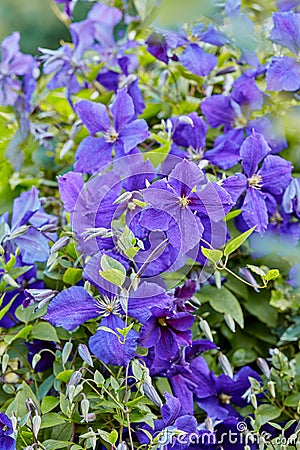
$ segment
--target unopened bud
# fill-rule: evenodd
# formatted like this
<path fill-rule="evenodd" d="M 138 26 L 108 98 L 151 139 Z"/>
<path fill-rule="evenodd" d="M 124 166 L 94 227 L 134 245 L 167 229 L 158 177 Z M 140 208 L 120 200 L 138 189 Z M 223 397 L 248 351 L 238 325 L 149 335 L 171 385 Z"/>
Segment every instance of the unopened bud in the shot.
<path fill-rule="evenodd" d="M 67 392 L 67 395 L 71 403 L 73 402 L 75 390 L 77 388 L 72 384 L 73 385 L 69 385 L 66 394 Z"/>
<path fill-rule="evenodd" d="M 66 154 L 73 148 L 74 144 L 74 143 L 73 139 L 70 139 L 66 141 L 62 148 L 60 152 L 60 159 L 63 159 Z"/>
<path fill-rule="evenodd" d="M 182 115 L 180 116 L 179 117 L 179 121 L 182 123 L 187 124 L 193 127 L 194 127 L 194 123 L 191 117 L 190 117 L 186 115 Z"/>
<path fill-rule="evenodd" d="M 145 382 L 143 385 L 143 389 L 145 394 L 154 404 L 160 408 L 162 407 L 162 402 L 157 392 L 151 383 Z"/>
<path fill-rule="evenodd" d="M 93 367 L 93 363 L 92 358 L 87 346 L 84 344 L 79 344 L 78 348 L 78 352 L 81 357 L 83 360 L 85 362 L 92 367 Z"/>
<path fill-rule="evenodd" d="M 66 342 L 62 351 L 62 362 L 63 366 L 65 365 L 68 360 L 69 357 L 71 353 L 73 346 L 73 344 L 69 341 L 70 342 Z"/>
<path fill-rule="evenodd" d="M 225 321 L 230 330 L 231 330 L 234 334 L 236 330 L 235 323 L 231 315 L 226 313 L 225 312 L 224 317 Z"/>
<path fill-rule="evenodd" d="M 117 449 L 118 450 L 128 450 L 128 448 L 127 444 L 123 441 L 122 443 L 118 444 Z"/>
<path fill-rule="evenodd" d="M 84 422 L 88 422 L 88 418 L 89 406 L 90 404 L 87 398 L 84 396 L 83 400 L 81 402 L 81 410 Z"/>
<path fill-rule="evenodd" d="M 254 409 L 257 409 L 257 399 L 255 394 L 251 394 L 250 398 L 251 400 L 252 406 L 253 404 Z"/>
<path fill-rule="evenodd" d="M 51 253 L 52 254 L 57 252 L 63 248 L 69 243 L 70 239 L 68 236 L 63 236 L 52 246 L 50 251 Z"/>
<path fill-rule="evenodd" d="M 205 421 L 205 425 L 206 429 L 210 431 L 211 432 L 215 431 L 214 430 L 214 427 L 212 419 L 210 417 L 206 417 Z"/>
<path fill-rule="evenodd" d="M 36 366 L 41 359 L 41 357 L 40 353 L 36 353 L 33 357 L 32 362 L 32 367 L 34 370 Z"/>
<path fill-rule="evenodd" d="M 9 285 L 15 288 L 19 288 L 20 287 L 18 283 L 7 273 L 6 272 L 3 276 L 3 280 Z"/>
<path fill-rule="evenodd" d="M 207 321 L 202 319 L 200 321 L 200 328 L 204 334 L 207 338 L 208 339 L 213 342 L 213 336 L 209 325 Z"/>
<path fill-rule="evenodd" d="M 257 360 L 257 364 L 260 369 L 269 380 L 270 377 L 270 369 L 268 364 L 266 360 L 262 358 L 258 358 Z"/>
<path fill-rule="evenodd" d="M 41 423 L 41 417 L 38 415 L 34 415 L 32 421 L 32 429 L 34 436 L 38 437 L 37 436 L 40 429 Z"/>
<path fill-rule="evenodd" d="M 2 357 L 2 373 L 5 373 L 8 366 L 9 360 L 9 356 L 6 352 Z"/>
<path fill-rule="evenodd" d="M 275 382 L 271 381 L 268 382 L 268 388 L 269 386 L 270 393 L 273 398 L 277 398 L 276 397 Z"/>
<path fill-rule="evenodd" d="M 222 353 L 220 353 L 218 359 L 224 373 L 230 377 L 231 378 L 233 378 L 233 371 L 229 361 L 227 357 Z"/>
<path fill-rule="evenodd" d="M 15 239 L 16 238 L 22 235 L 28 231 L 29 227 L 30 226 L 24 225 L 22 225 L 14 230 L 10 235 L 8 239 L 9 240 Z"/>

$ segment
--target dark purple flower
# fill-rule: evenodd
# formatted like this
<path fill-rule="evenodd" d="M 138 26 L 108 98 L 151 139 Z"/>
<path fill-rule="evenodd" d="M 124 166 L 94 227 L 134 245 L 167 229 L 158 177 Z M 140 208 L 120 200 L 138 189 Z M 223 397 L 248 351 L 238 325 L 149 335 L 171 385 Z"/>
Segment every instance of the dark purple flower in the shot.
<path fill-rule="evenodd" d="M 113 149 L 117 158 L 126 155 L 149 136 L 147 124 L 144 120 L 134 119 L 135 114 L 134 105 L 132 99 L 128 94 L 126 87 L 118 92 L 116 97 L 110 108 L 110 112 L 113 117 L 112 123 L 106 108 L 103 104 L 84 100 L 76 104 L 76 110 L 80 118 L 88 129 L 91 135 L 82 141 L 76 153 L 76 162 L 74 167 L 76 171 L 93 174 L 100 168 L 111 160 Z M 94 137 L 99 135 L 100 133 L 101 137 Z"/>
<path fill-rule="evenodd" d="M 151 310 L 151 316 L 141 329 L 139 341 L 140 345 L 147 348 L 154 347 L 157 356 L 163 360 L 165 359 L 171 361 L 177 353 L 181 345 L 191 345 L 192 339 L 192 334 L 190 330 L 195 318 L 189 313 L 181 312 L 174 314 L 168 308 L 152 307 Z"/>
<path fill-rule="evenodd" d="M 102 299 L 96 300 L 87 293 L 83 287 L 75 286 L 63 291 L 54 298 L 49 305 L 47 314 L 43 317 L 54 325 L 63 327 L 68 330 L 72 330 L 87 321 L 102 315 L 103 317 L 95 334 L 89 340 L 89 347 L 93 354 L 100 360 L 107 364 L 126 366 L 130 360 L 134 357 L 137 346 L 138 333 L 133 330 L 129 331 L 125 338 L 119 333 L 118 329 L 123 329 L 127 326 L 124 321 L 116 315 L 120 310 L 119 302 L 115 298 L 103 297 Z"/>
<path fill-rule="evenodd" d="M 27 348 L 28 352 L 27 358 L 30 364 L 32 364 L 33 359 L 36 354 L 40 354 L 41 358 L 36 365 L 34 369 L 37 372 L 43 372 L 52 367 L 53 363 L 55 360 L 56 343 L 43 340 L 35 339 L 31 342 L 26 342 L 25 344 Z"/>
<path fill-rule="evenodd" d="M 13 436 L 14 433 L 11 420 L 7 417 L 7 415 L 1 412 L 0 413 L 0 448 L 4 450 L 15 450 L 16 448 L 16 442 Z"/>
<path fill-rule="evenodd" d="M 54 0 L 57 2 L 55 3 L 64 4 L 64 9 L 67 16 L 71 18 L 72 16 L 73 11 L 75 6 L 77 2 L 77 0 Z"/>
<path fill-rule="evenodd" d="M 17 31 L 3 40 L 1 45 L 2 59 L 0 66 L 0 105 L 13 105 L 15 104 L 22 89 L 22 84 L 18 77 L 19 76 L 23 76 L 33 68 L 34 58 L 30 55 L 22 54 L 19 49 L 20 34 Z"/>

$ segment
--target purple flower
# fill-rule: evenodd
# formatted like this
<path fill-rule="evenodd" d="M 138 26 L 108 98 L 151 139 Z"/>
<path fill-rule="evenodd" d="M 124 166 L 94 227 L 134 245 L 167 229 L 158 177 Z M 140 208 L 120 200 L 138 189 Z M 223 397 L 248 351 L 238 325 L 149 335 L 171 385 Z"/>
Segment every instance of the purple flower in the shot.
<path fill-rule="evenodd" d="M 57 220 L 56 217 L 46 214 L 38 197 L 39 191 L 33 187 L 30 191 L 22 193 L 18 198 L 14 200 L 13 209 L 10 226 L 6 223 L 6 231 L 2 243 L 9 251 L 13 251 L 17 246 L 20 247 L 22 260 L 24 263 L 31 264 L 37 262 L 42 262 L 46 261 L 49 255 L 49 242 L 48 237 L 55 239 L 55 235 L 51 234 L 43 233 L 42 228 L 48 225 L 56 225 Z"/>
<path fill-rule="evenodd" d="M 299 219 L 300 219 L 300 178 L 294 178 L 288 186 L 285 191 L 283 195 L 282 203 L 282 207 L 284 211 L 286 214 L 290 214 L 294 213 L 295 216 Z"/>
<path fill-rule="evenodd" d="M 196 44 L 189 44 L 185 49 L 183 53 L 179 56 L 179 60 L 186 69 L 198 76 L 203 77 L 208 75 L 213 69 L 217 64 L 217 57 L 204 51 L 201 47 Z"/>
<path fill-rule="evenodd" d="M 267 85 L 267 89 L 273 91 L 279 91 L 283 90 L 288 91 L 298 91 L 300 84 L 300 66 L 296 59 L 288 56 L 281 56 L 279 57 L 273 57 L 269 66 L 266 77 Z M 274 42 L 287 48 L 297 56 L 300 48 L 300 15 L 293 12 L 281 12 L 273 14 L 273 19 L 274 25 L 270 37 Z"/>
<path fill-rule="evenodd" d="M 292 287 L 296 289 L 300 288 L 300 264 L 296 264 L 296 265 L 292 267 L 289 273 L 289 278 L 287 281 Z"/>
<path fill-rule="evenodd" d="M 138 333 L 131 329 L 128 333 L 125 338 L 120 334 L 119 330 L 123 330 L 126 326 L 125 322 L 117 315 L 122 311 L 118 297 L 108 294 L 99 299 L 92 298 L 82 287 L 75 286 L 63 291 L 54 298 L 49 305 L 47 314 L 43 317 L 55 326 L 60 326 L 68 330 L 73 330 L 88 320 L 95 318 L 102 314 L 102 319 L 96 332 L 89 340 L 89 347 L 93 354 L 100 360 L 107 364 L 126 366 L 130 360 L 134 357 L 137 346 Z M 137 312 L 146 307 L 139 302 L 135 302 L 137 306 L 133 305 L 132 310 Z M 137 295 L 137 298 L 143 299 Z"/>
<path fill-rule="evenodd" d="M 139 341 L 140 345 L 147 348 L 154 347 L 157 356 L 161 359 L 171 361 L 176 355 L 181 345 L 191 345 L 192 339 L 192 334 L 190 330 L 195 318 L 189 313 L 181 312 L 174 314 L 168 308 L 152 307 L 151 310 L 151 316 L 141 329 Z"/>
<path fill-rule="evenodd" d="M 271 32 L 270 37 L 273 42 L 288 48 L 297 56 L 300 49 L 300 15 L 292 12 L 282 12 L 278 13 L 273 13 L 273 20 L 274 26 Z"/>
<path fill-rule="evenodd" d="M 174 235 L 169 234 L 171 243 L 175 248 L 180 247 L 181 252 L 184 254 L 193 249 L 199 244 L 203 229 L 201 222 L 201 214 L 207 216 L 214 222 L 220 221 L 225 216 L 232 206 L 232 202 L 230 197 L 220 186 L 215 183 L 207 183 L 206 177 L 203 171 L 195 164 L 184 159 L 182 162 L 178 163 L 169 175 L 168 180 L 155 182 L 152 186 L 143 191 L 145 201 L 149 203 L 151 207 L 157 210 L 154 223 L 152 225 L 151 213 L 142 221 L 142 225 L 152 230 L 159 216 L 160 220 L 159 229 L 164 230 L 170 230 L 170 221 L 175 222 Z M 178 238 L 178 228 L 180 233 L 180 238 Z"/>
<path fill-rule="evenodd" d="M 22 54 L 19 50 L 20 33 L 16 32 L 3 40 L 1 45 L 2 59 L 0 66 L 0 105 L 13 105 L 15 104 L 22 89 L 22 84 L 18 77 L 23 76 L 33 68 L 34 58 L 30 55 Z"/>
<path fill-rule="evenodd" d="M 247 402 L 243 396 L 250 387 L 249 376 L 260 381 L 259 375 L 253 370 L 246 366 L 241 369 L 235 374 L 233 379 L 226 375 L 222 374 L 217 376 L 209 370 L 206 363 L 203 358 L 199 357 L 193 361 L 194 364 L 192 368 L 194 379 L 198 379 L 198 384 L 195 390 L 196 400 L 197 404 L 211 417 L 220 419 L 224 419 L 229 416 L 239 417 L 239 415 L 232 406 L 232 404 L 239 406 L 246 406 Z M 199 366 L 200 358 L 202 359 L 201 363 Z"/>
<path fill-rule="evenodd" d="M 298 0 L 277 0 L 276 3 L 276 7 L 282 12 L 289 11 L 289 10 L 298 8 L 300 5 L 300 1 Z"/>
<path fill-rule="evenodd" d="M 56 2 L 57 3 L 64 4 L 64 9 L 67 16 L 71 18 L 73 13 L 74 8 L 77 2 L 77 0 L 55 0 Z"/>
<path fill-rule="evenodd" d="M 89 101 L 82 101 L 76 104 L 76 110 L 80 118 L 89 130 L 91 136 L 84 139 L 81 143 L 75 155 L 76 161 L 75 166 L 76 171 L 92 174 L 104 165 L 111 161 L 113 149 L 117 158 L 126 155 L 147 138 L 149 134 L 147 125 L 145 121 L 137 119 L 133 121 L 135 114 L 134 105 L 132 99 L 128 94 L 126 88 L 118 91 L 116 98 L 110 108 L 110 112 L 113 118 L 112 123 L 106 108 L 103 104 Z M 93 137 L 98 134 L 102 137 Z"/>
<path fill-rule="evenodd" d="M 27 358 L 29 363 L 32 364 L 33 359 L 36 354 L 40 354 L 41 358 L 36 365 L 34 369 L 37 372 L 43 372 L 52 367 L 53 363 L 55 360 L 56 343 L 43 340 L 34 339 L 32 342 L 26 342 L 25 344 L 27 348 L 28 352 Z"/>
<path fill-rule="evenodd" d="M 7 417 L 7 415 L 1 412 L 0 413 L 0 448 L 4 450 L 15 450 L 16 448 L 16 442 L 13 436 L 14 433 L 11 420 Z"/>
<path fill-rule="evenodd" d="M 237 174 L 229 178 L 223 182 L 222 186 L 236 199 L 246 190 L 246 195 L 242 207 L 242 217 L 249 228 L 256 226 L 256 231 L 262 234 L 266 231 L 269 222 L 268 217 L 268 196 L 276 196 L 282 194 L 291 180 L 292 164 L 279 156 L 270 155 L 271 150 L 262 135 L 253 131 L 252 135 L 245 139 L 241 147 L 240 152 L 242 159 L 242 165 L 245 175 L 241 174 Z M 264 162 L 259 170 L 259 164 L 263 161 Z"/>

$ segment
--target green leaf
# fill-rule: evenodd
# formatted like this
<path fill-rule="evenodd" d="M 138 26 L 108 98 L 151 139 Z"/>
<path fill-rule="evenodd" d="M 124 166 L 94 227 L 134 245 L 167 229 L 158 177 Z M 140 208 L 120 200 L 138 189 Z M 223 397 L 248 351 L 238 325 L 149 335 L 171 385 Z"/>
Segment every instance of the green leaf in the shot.
<path fill-rule="evenodd" d="M 247 263 L 247 268 L 248 268 L 253 272 L 258 275 L 262 277 L 266 277 L 266 273 L 259 267 L 254 265 L 248 264 Z"/>
<path fill-rule="evenodd" d="M 56 407 L 59 403 L 59 398 L 58 398 L 51 396 L 47 396 L 43 398 L 41 405 L 41 410 L 43 414 L 45 414 L 49 412 Z"/>
<path fill-rule="evenodd" d="M 58 425 L 64 424 L 66 421 L 62 416 L 58 414 L 53 412 L 50 412 L 42 416 L 41 429 L 43 428 L 47 428 L 54 427 Z"/>
<path fill-rule="evenodd" d="M 94 380 L 98 386 L 102 386 L 104 384 L 105 380 L 105 379 L 101 373 L 97 370 L 96 369 L 94 376 Z"/>
<path fill-rule="evenodd" d="M 222 285 L 221 289 L 214 288 L 214 294 L 209 300 L 211 306 L 218 312 L 225 314 L 229 314 L 240 326 L 242 328 L 244 327 L 244 323 L 243 314 L 241 307 L 238 301 L 234 295 Z M 201 302 L 201 297 L 200 300 Z"/>
<path fill-rule="evenodd" d="M 281 414 L 281 410 L 279 407 L 268 404 L 261 404 L 255 412 L 255 415 L 256 421 L 260 427 L 274 419 L 278 418 Z"/>
<path fill-rule="evenodd" d="M 144 159 L 146 160 L 150 160 L 151 163 L 156 167 L 160 164 L 164 162 L 165 159 L 170 151 L 171 147 L 171 142 L 166 142 L 160 147 L 154 150 L 149 151 L 144 154 Z"/>
<path fill-rule="evenodd" d="M 109 441 L 113 446 L 117 441 L 118 437 L 118 433 L 114 428 L 114 431 L 113 429 L 109 435 Z"/>
<path fill-rule="evenodd" d="M 300 393 L 298 392 L 293 394 L 292 394 L 285 399 L 284 404 L 286 406 L 296 408 L 298 405 L 300 401 Z"/>
<path fill-rule="evenodd" d="M 68 284 L 70 284 L 73 286 L 75 285 L 81 280 L 82 276 L 82 271 L 81 269 L 71 268 L 71 267 L 67 269 L 63 276 L 63 281 Z"/>
<path fill-rule="evenodd" d="M 108 271 L 114 269 L 120 272 L 124 275 L 126 275 L 126 270 L 122 264 L 118 261 L 116 259 L 112 258 L 107 255 L 103 255 L 101 258 L 101 266 L 103 270 L 104 271 Z"/>
<path fill-rule="evenodd" d="M 122 272 L 116 269 L 111 269 L 109 270 L 101 271 L 99 272 L 100 276 L 113 284 L 119 287 L 122 287 L 125 281 L 126 277 Z"/>
<path fill-rule="evenodd" d="M 47 322 L 37 322 L 39 323 L 35 324 L 33 328 L 31 333 L 32 337 L 38 339 L 48 341 L 60 342 L 59 341 L 55 328 L 49 323 Z"/>
<path fill-rule="evenodd" d="M 11 334 L 7 335 L 4 337 L 4 341 L 9 344 L 10 344 L 17 339 L 22 338 L 22 339 L 26 339 L 30 333 L 33 327 L 33 325 L 27 325 L 29 326 L 22 327 L 20 331 L 16 334 L 15 335 Z"/>
<path fill-rule="evenodd" d="M 280 274 L 279 270 L 277 269 L 272 269 L 268 271 L 265 277 L 266 281 L 270 281 L 278 278 Z"/>
<path fill-rule="evenodd" d="M 2 319 L 10 308 L 14 301 L 18 295 L 17 293 L 9 302 L 7 305 L 0 310 L 0 320 Z"/>
<path fill-rule="evenodd" d="M 225 257 L 229 256 L 231 254 L 239 248 L 247 239 L 253 232 L 255 230 L 256 226 L 255 226 L 250 229 L 233 239 L 228 242 L 225 247 L 224 252 Z"/>
<path fill-rule="evenodd" d="M 219 250 L 212 250 L 205 247 L 201 246 L 201 250 L 204 256 L 215 264 L 218 264 L 223 255 L 223 252 Z"/>
<path fill-rule="evenodd" d="M 66 383 L 68 383 L 71 377 L 74 372 L 74 370 L 70 369 L 69 370 L 65 370 L 59 373 L 55 378 Z"/>
<path fill-rule="evenodd" d="M 68 441 L 62 441 L 51 439 L 49 439 L 43 442 L 43 446 L 45 449 L 46 450 L 53 450 L 66 448 L 73 444 L 72 442 Z M 80 446 L 79 448 L 81 448 Z"/>

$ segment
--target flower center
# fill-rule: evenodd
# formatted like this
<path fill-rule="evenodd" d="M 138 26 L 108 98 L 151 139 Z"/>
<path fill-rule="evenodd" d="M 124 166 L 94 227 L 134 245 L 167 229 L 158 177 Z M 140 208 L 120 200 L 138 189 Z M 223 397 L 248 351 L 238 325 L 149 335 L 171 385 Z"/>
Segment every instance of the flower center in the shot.
<path fill-rule="evenodd" d="M 162 317 L 158 319 L 158 323 L 162 326 L 167 326 L 167 322 L 165 318 Z"/>
<path fill-rule="evenodd" d="M 219 396 L 219 398 L 221 402 L 221 403 L 226 404 L 230 404 L 231 396 L 227 395 L 228 394 L 221 393 Z"/>
<path fill-rule="evenodd" d="M 135 203 L 130 201 L 131 202 L 128 202 L 127 208 L 128 210 L 133 211 L 136 209 L 136 205 Z"/>
<path fill-rule="evenodd" d="M 99 298 L 97 299 L 98 307 L 100 315 L 102 315 L 106 316 L 112 314 L 116 314 L 120 312 L 120 308 L 119 301 L 117 297 L 109 298 L 107 296 L 103 296 L 103 298 Z"/>
<path fill-rule="evenodd" d="M 250 178 L 248 179 L 249 183 L 250 186 L 256 189 L 261 189 L 262 185 L 262 177 L 259 175 L 255 174 Z"/>
<path fill-rule="evenodd" d="M 187 208 L 190 202 L 190 200 L 186 197 L 184 196 L 179 198 L 179 203 L 180 207 L 184 209 L 185 208 Z"/>
<path fill-rule="evenodd" d="M 105 139 L 105 141 L 109 143 L 113 143 L 117 140 L 119 135 L 118 134 L 115 129 L 111 126 L 103 135 Z"/>
<path fill-rule="evenodd" d="M 270 219 L 270 223 L 273 224 L 279 224 L 279 225 L 283 222 L 283 218 L 282 217 L 279 213 L 280 212 L 276 212 Z"/>

